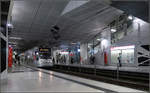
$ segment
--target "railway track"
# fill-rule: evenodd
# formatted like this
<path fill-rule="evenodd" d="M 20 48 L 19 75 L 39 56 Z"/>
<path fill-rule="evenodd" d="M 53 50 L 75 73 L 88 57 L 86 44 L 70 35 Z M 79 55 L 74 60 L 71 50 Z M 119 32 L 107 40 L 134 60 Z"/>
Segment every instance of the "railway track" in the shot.
<path fill-rule="evenodd" d="M 94 80 L 101 81 L 108 83 L 110 83 L 114 84 L 128 87 L 137 89 L 144 90 L 148 91 L 149 89 L 149 73 L 132 72 L 124 71 L 119 71 L 118 75 L 117 73 L 117 70 L 98 69 L 89 68 L 83 67 L 79 67 L 65 66 L 59 65 L 55 65 L 52 67 L 41 67 L 42 69 L 51 70 L 59 72 L 68 74 L 77 76 L 90 79 Z"/>

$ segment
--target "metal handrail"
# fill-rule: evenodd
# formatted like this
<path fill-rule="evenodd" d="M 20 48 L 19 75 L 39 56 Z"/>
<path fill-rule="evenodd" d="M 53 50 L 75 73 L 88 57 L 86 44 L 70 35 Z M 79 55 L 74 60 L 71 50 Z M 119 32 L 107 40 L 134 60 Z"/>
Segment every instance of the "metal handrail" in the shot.
<path fill-rule="evenodd" d="M 94 64 L 94 75 L 96 75 L 96 64 Z"/>
<path fill-rule="evenodd" d="M 119 78 L 119 63 L 117 63 L 117 81 Z"/>
<path fill-rule="evenodd" d="M 138 64 L 140 65 L 146 63 L 148 61 L 150 61 L 150 59 L 144 61 L 140 63 Z"/>

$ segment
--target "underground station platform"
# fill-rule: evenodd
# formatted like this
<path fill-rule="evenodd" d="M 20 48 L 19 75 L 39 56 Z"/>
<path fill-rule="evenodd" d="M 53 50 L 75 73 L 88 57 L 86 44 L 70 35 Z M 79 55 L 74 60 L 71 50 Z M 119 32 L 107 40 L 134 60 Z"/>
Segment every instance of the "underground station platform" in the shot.
<path fill-rule="evenodd" d="M 0 93 L 56 93 L 97 93 L 150 93 L 150 21 L 149 14 L 150 0 L 0 0 L 0 16 L 1 14 L 0 23 Z"/>
<path fill-rule="evenodd" d="M 52 68 L 52 70 L 48 69 L 48 67 L 42 68 L 43 69 L 32 66 L 26 65 L 27 64 L 24 64 L 20 65 L 12 65 L 14 66 L 10 69 L 8 71 L 7 81 L 3 82 L 1 82 L 2 86 L 1 87 L 1 92 L 3 93 L 8 92 L 87 92 L 85 93 L 89 92 L 93 93 L 97 92 L 102 93 L 118 93 L 122 92 L 137 93 L 148 93 L 148 90 L 145 88 L 147 87 L 145 83 L 145 85 L 145 86 L 141 84 L 142 85 L 137 84 L 137 82 L 134 83 L 128 82 L 133 79 L 130 77 L 134 77 L 137 75 L 141 76 L 138 74 L 140 73 L 136 73 L 132 76 L 131 76 L 131 72 L 127 74 L 129 78 L 128 80 L 128 81 L 122 81 L 121 79 L 117 79 L 117 80 L 108 76 L 102 75 L 102 77 L 101 78 L 100 74 L 104 73 L 102 69 L 102 73 L 98 73 L 98 70 L 97 73 L 99 75 L 95 75 L 91 73 L 90 74 L 86 74 L 89 72 L 93 72 L 89 70 L 91 69 L 86 69 L 82 68 L 82 70 L 80 73 L 74 68 L 68 67 L 72 70 L 66 71 L 65 72 L 65 67 L 59 67 L 62 68 L 58 70 L 58 66 L 57 64 L 57 69 Z M 144 81 L 140 80 L 143 78 L 141 77 L 137 78 L 136 78 L 139 82 L 144 82 Z M 146 74 L 142 74 L 145 78 L 143 77 L 145 80 L 145 82 L 146 82 Z M 108 71 L 107 74 L 109 75 L 110 71 Z M 118 77 L 121 78 L 121 77 L 122 76 Z M 127 73 L 122 73 L 125 74 Z"/>

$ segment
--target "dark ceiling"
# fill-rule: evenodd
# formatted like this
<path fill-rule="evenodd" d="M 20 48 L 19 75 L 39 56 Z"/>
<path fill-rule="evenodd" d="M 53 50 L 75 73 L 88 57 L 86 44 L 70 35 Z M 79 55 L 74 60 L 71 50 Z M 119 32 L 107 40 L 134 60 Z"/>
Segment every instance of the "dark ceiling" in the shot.
<path fill-rule="evenodd" d="M 21 38 L 21 40 L 18 39 L 18 40 L 10 38 L 9 37 L 9 41 L 17 44 L 18 45 L 14 48 L 21 50 L 19 51 L 24 51 L 38 45 L 48 45 L 49 47 L 53 45 L 58 45 L 58 43 L 64 43 L 69 42 L 67 43 L 75 42 L 84 41 L 94 36 L 98 33 L 112 21 L 123 12 L 113 7 L 112 7 L 108 4 L 103 3 L 105 2 L 101 2 L 105 0 L 94 0 L 84 1 L 76 0 L 78 1 L 70 0 L 24 0 L 18 1 L 20 0 L 15 0 L 12 12 L 12 21 L 14 28 L 12 32 L 9 36 L 10 37 L 17 37 Z M 52 29 L 55 25 L 59 27 L 59 31 L 55 32 L 51 31 Z"/>
<path fill-rule="evenodd" d="M 122 10 L 129 14 L 133 14 L 132 15 L 141 19 L 147 22 L 149 21 L 149 5 L 148 1 L 144 0 L 134 1 L 136 0 L 131 1 L 133 0 L 129 1 L 130 0 L 126 1 L 128 0 L 125 1 L 125 0 L 120 1 L 122 0 L 118 1 L 112 1 L 112 5 L 111 3 L 112 6 Z"/>
<path fill-rule="evenodd" d="M 139 2 L 131 1 L 129 3 L 129 0 L 125 2 L 123 0 L 117 1 L 112 1 L 112 4 L 108 3 L 107 4 L 103 1 L 109 1 L 107 0 L 90 0 L 85 2 L 85 1 L 79 0 L 75 1 L 71 0 L 14 0 L 14 4 L 12 12 L 12 22 L 14 26 L 14 28 L 12 32 L 9 36 L 10 37 L 17 37 L 22 38 L 21 40 L 9 39 L 10 42 L 14 42 L 18 45 L 14 48 L 21 50 L 19 51 L 24 51 L 33 47 L 46 44 L 47 46 L 56 45 L 61 42 L 69 42 L 69 43 L 73 42 L 84 41 L 89 39 L 102 31 L 102 29 L 106 27 L 109 23 L 116 19 L 117 16 L 121 15 L 124 11 L 135 16 L 140 18 L 146 21 L 148 21 L 148 4 L 145 0 L 143 1 L 137 1 Z M 56 26 L 60 29 L 56 32 L 52 30 L 54 26 Z M 82 5 L 80 4 L 83 3 Z"/>
<path fill-rule="evenodd" d="M 1 13 L 1 29 L 2 27 L 1 31 L 5 36 L 6 32 L 5 29 L 6 31 L 5 27 L 6 28 L 7 21 L 8 11 L 9 13 L 10 0 L 1 0 L 1 11 L 0 9 Z"/>

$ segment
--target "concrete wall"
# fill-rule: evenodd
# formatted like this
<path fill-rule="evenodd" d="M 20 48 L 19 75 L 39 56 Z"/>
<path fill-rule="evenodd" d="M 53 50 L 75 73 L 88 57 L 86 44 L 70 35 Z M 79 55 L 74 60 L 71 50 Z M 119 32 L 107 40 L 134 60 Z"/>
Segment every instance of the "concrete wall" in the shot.
<path fill-rule="evenodd" d="M 104 64 L 104 52 L 106 52 L 108 61 L 108 64 L 107 65 L 111 64 L 110 63 L 110 57 L 111 59 L 110 50 L 110 45 L 111 47 L 110 40 L 110 28 L 108 28 L 104 30 L 103 31 L 101 34 L 101 39 L 100 48 L 101 48 L 99 52 L 96 54 L 95 55 L 95 59 L 96 65 L 102 65 L 103 66 L 107 64 Z"/>
<path fill-rule="evenodd" d="M 138 66 L 138 61 L 137 57 L 138 47 L 141 45 L 150 45 L 150 27 L 149 23 L 147 23 L 137 18 L 133 19 L 137 21 L 134 21 L 132 25 L 130 26 L 128 30 L 131 30 L 132 32 L 127 34 L 127 36 L 126 36 L 120 40 L 118 41 L 114 44 L 112 45 L 119 46 L 124 46 L 131 45 L 135 45 L 135 54 L 134 52 L 135 58 L 134 57 L 135 62 L 132 64 L 124 64 L 124 66 Z M 114 65 L 116 64 L 111 64 Z"/>
<path fill-rule="evenodd" d="M 88 48 L 87 50 L 88 46 L 88 44 L 86 43 L 82 43 L 80 46 L 80 50 L 81 60 L 81 64 L 87 64 L 88 53 L 87 52 Z"/>
<path fill-rule="evenodd" d="M 1 38 L 6 41 L 6 70 L 1 73 L 0 74 L 0 78 L 1 80 L 0 81 L 6 81 L 3 79 L 7 79 L 7 75 L 8 63 L 8 27 L 6 27 L 6 36 L 4 36 L 1 32 L 0 30 L 0 38 Z M 13 6 L 14 2 L 11 0 L 9 8 L 8 16 L 7 21 L 7 23 L 10 23 L 12 11 Z M 0 56 L 1 56 L 3 56 L 1 54 L 0 52 Z M 0 61 L 1 61 L 1 57 L 0 57 Z M 0 44 L 1 45 L 1 41 Z M 0 15 L 1 15 L 1 14 L 0 13 Z M 1 20 L 1 19 L 0 18 L 0 20 Z M 1 49 L 0 50 L 1 52 Z M 1 48 L 1 46 L 0 47 Z"/>
<path fill-rule="evenodd" d="M 150 45 L 150 25 L 147 23 L 137 18 L 133 19 L 137 21 L 132 22 L 134 23 L 126 30 L 130 30 L 131 32 L 126 34 L 128 35 L 124 37 L 112 45 L 115 46 L 122 46 L 135 45 L 135 50 L 134 57 L 135 55 L 134 62 L 135 63 L 124 63 L 121 65 L 126 66 L 138 66 L 137 53 L 138 52 L 137 47 L 139 47 L 141 45 Z M 104 66 L 105 65 L 104 62 L 104 52 L 108 53 L 107 54 L 108 60 L 108 64 L 106 65 L 113 66 L 117 66 L 117 63 L 112 63 L 111 60 L 111 42 L 110 44 L 111 40 L 111 33 L 109 28 L 105 29 L 101 34 L 101 38 L 103 41 L 103 39 L 107 40 L 103 44 L 101 40 L 100 47 L 100 49 L 97 54 L 94 55 L 96 59 L 95 60 L 95 64 L 98 65 Z M 81 50 L 81 56 L 83 59 L 83 61 L 87 61 L 88 62 L 85 64 L 89 64 L 89 59 L 87 52 L 87 43 L 82 43 L 80 48 Z M 140 23 L 140 27 L 138 27 L 139 25 Z M 140 40 L 140 44 L 139 42 Z"/>
<path fill-rule="evenodd" d="M 132 26 L 127 30 L 132 30 L 133 32 L 132 33 L 128 33 L 127 36 L 126 36 L 122 39 L 115 43 L 114 45 L 122 45 L 120 46 L 126 45 L 137 44 L 137 41 L 140 40 L 141 44 L 150 44 L 150 27 L 149 23 L 147 23 L 139 19 L 137 19 L 138 21 L 137 22 L 133 22 Z M 141 35 L 138 35 L 138 22 L 140 25 L 140 33 L 139 34 Z"/>
<path fill-rule="evenodd" d="M 108 59 L 108 66 L 110 63 L 110 56 L 111 58 L 110 51 L 110 29 L 108 28 L 104 30 L 101 34 L 101 42 L 98 46 L 100 47 L 99 51 L 95 54 L 94 53 L 95 59 L 95 65 L 100 65 L 104 66 L 105 65 L 104 62 L 104 52 L 106 52 Z M 80 51 L 81 57 L 83 61 L 83 64 L 90 64 L 90 57 L 89 59 L 87 48 L 88 50 L 88 44 L 86 43 L 82 43 L 80 46 Z"/>

